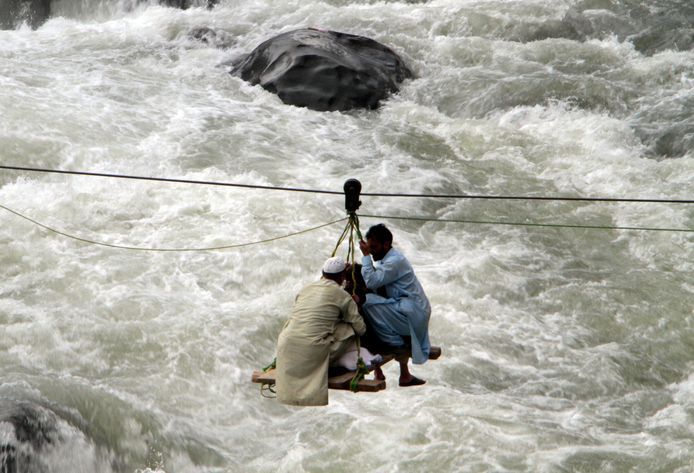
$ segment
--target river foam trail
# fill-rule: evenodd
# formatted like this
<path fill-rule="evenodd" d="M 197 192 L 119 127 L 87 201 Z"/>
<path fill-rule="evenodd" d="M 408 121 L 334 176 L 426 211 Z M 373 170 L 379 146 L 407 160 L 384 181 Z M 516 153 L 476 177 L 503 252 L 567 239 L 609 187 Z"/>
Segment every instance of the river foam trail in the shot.
<path fill-rule="evenodd" d="M 573 472 L 689 472 L 694 470 L 694 337 L 694 238 L 691 232 L 557 228 L 552 225 L 694 229 L 694 208 L 687 204 L 499 201 L 363 197 L 360 212 L 368 215 L 550 225 L 546 227 L 361 218 L 362 228 L 383 221 L 393 229 L 396 244 L 410 259 L 432 302 L 431 337 L 444 356 L 412 370 L 428 382 L 423 388 L 397 388 L 397 367 L 387 365 L 388 390 L 375 394 L 332 391 L 328 408 L 289 408 L 262 396 L 249 374 L 273 360 L 276 338 L 300 287 L 315 279 L 343 229 L 341 223 L 271 243 L 223 251 L 170 253 L 117 250 L 66 239 L 0 208 L 0 443 L 16 445 L 30 472 L 316 472 L 320 471 Z M 150 2 L 57 0 L 44 24 L 0 30 L 0 164 L 341 191 L 346 178 L 360 179 L 364 192 L 692 199 L 694 195 L 694 53 L 690 39 L 694 13 L 687 1 L 459 1 L 223 1 L 214 8 L 173 9 Z M 343 198 L 337 196 L 0 171 L 0 204 L 65 233 L 110 244 L 156 248 L 212 247 L 270 239 L 344 217 Z M 276 33 L 309 25 L 368 36 L 395 49 L 416 73 L 379 110 L 322 113 L 284 105 L 275 95 L 229 75 L 227 63 Z M 18 439 L 11 419 L 31 419 L 39 436 L 32 441 Z M 217 31 L 217 44 L 198 42 L 188 32 L 201 25 Z"/>

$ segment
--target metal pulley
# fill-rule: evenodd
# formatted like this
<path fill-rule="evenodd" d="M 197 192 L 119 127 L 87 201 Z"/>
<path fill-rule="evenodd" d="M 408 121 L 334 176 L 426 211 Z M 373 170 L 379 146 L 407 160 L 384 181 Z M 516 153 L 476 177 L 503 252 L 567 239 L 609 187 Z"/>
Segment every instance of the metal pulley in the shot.
<path fill-rule="evenodd" d="M 345 193 L 345 208 L 348 213 L 353 213 L 357 211 L 361 204 L 361 201 L 359 200 L 361 188 L 362 188 L 360 181 L 356 179 L 348 179 L 345 183 L 343 188 Z"/>

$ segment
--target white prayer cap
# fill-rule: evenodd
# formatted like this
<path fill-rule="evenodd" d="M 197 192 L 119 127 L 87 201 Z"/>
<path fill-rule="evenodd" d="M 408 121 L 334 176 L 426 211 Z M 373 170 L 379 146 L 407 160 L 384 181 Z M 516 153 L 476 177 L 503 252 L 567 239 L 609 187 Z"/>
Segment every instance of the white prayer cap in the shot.
<path fill-rule="evenodd" d="M 346 263 L 344 259 L 340 256 L 336 256 L 330 258 L 326 260 L 323 266 L 322 271 L 327 274 L 336 274 L 340 273 L 344 271 L 346 267 Z"/>

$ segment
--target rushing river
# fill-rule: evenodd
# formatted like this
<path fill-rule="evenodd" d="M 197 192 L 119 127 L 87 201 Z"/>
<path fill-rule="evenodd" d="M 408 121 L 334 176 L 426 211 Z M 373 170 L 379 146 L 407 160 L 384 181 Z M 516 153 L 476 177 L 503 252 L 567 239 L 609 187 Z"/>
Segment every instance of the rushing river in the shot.
<path fill-rule="evenodd" d="M 273 242 L 219 251 L 155 252 L 116 249 L 69 239 L 10 212 L 7 208 L 63 233 L 108 244 L 152 248 L 202 248 L 254 242 L 305 230 L 345 217 L 341 196 L 11 171 L 0 171 L 0 419 L 0 444 L 15 445 L 28 473 L 129 472 L 588 472 L 691 473 L 694 469 L 694 210 L 693 204 L 362 197 L 362 217 L 362 228 L 381 221 L 392 227 L 396 244 L 411 260 L 432 302 L 431 337 L 444 356 L 412 370 L 428 382 L 423 388 L 398 388 L 396 365 L 386 365 L 389 387 L 379 394 L 331 391 L 328 408 L 292 408 L 263 397 L 249 376 L 274 358 L 276 338 L 299 288 L 318 277 L 321 263 L 331 253 L 345 222 Z M 18 17 L 0 35 L 0 165 L 32 167 L 341 191 L 346 178 L 360 179 L 364 192 L 672 199 L 694 199 L 694 7 L 690 0 L 436 0 L 420 2 L 223 0 L 214 8 L 179 9 L 124 0 L 55 0 L 48 20 L 33 29 Z M 285 105 L 274 95 L 228 74 L 226 63 L 279 32 L 313 26 L 368 36 L 395 49 L 416 74 L 376 111 L 320 112 Z M 19 412 L 34 424 L 37 438 L 19 442 L 7 419 Z M 217 39 L 205 43 L 188 34 L 201 25 L 215 30 Z M 581 227 L 641 227 L 691 231 L 655 231 Z M 458 220 L 454 222 L 402 220 L 393 217 Z"/>

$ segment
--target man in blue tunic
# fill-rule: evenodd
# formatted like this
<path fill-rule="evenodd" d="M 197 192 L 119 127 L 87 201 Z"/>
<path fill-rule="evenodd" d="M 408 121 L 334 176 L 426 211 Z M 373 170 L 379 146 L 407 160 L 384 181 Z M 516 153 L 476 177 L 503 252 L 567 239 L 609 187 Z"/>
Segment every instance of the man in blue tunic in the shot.
<path fill-rule="evenodd" d="M 403 337 L 409 337 L 413 363 L 422 364 L 428 360 L 430 345 L 428 333 L 428 325 L 431 309 L 428 299 L 409 262 L 403 254 L 392 246 L 392 234 L 385 225 L 379 224 L 370 228 L 366 234 L 366 240 L 359 243 L 362 254 L 362 275 L 368 289 L 374 291 L 367 294 L 363 310 L 368 321 L 380 340 L 396 352 L 401 371 L 399 382 L 400 386 L 411 386 L 425 384 L 424 380 L 414 377 L 408 370 L 408 356 L 402 354 L 408 347 Z M 385 297 L 376 293 L 379 288 L 385 289 Z M 382 372 L 378 369 L 375 376 L 383 378 Z"/>

